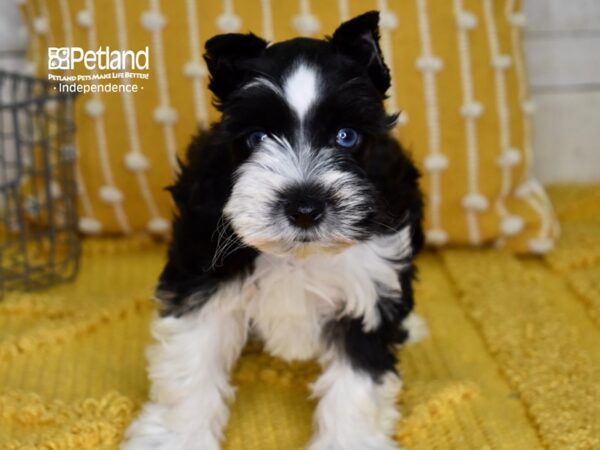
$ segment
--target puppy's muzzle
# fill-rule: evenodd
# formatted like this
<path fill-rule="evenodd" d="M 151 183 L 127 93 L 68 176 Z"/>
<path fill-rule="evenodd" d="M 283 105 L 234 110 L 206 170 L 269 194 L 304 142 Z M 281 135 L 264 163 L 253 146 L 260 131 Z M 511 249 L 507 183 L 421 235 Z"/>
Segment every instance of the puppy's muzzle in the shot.
<path fill-rule="evenodd" d="M 291 225 L 305 230 L 316 227 L 322 220 L 326 211 L 326 202 L 324 198 L 325 193 L 317 187 L 313 186 L 299 186 L 288 190 L 282 194 L 283 210 L 288 221 Z"/>

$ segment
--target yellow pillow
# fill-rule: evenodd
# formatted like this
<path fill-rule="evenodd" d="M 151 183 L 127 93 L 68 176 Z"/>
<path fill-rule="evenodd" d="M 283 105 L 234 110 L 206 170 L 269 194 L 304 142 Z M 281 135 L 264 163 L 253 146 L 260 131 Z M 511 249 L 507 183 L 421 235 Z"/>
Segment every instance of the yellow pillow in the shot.
<path fill-rule="evenodd" d="M 422 181 L 426 202 L 426 239 L 432 245 L 492 243 L 519 251 L 541 253 L 551 250 L 558 227 L 543 188 L 530 176 L 532 104 L 528 97 L 521 48 L 521 33 L 525 20 L 518 0 L 351 0 L 323 1 L 309 0 L 135 1 L 61 0 L 54 2 L 27 0 L 21 5 L 32 34 L 30 53 L 33 71 L 42 75 L 47 72 L 47 47 L 80 47 L 87 50 L 109 45 L 112 49 L 150 50 L 150 79 L 138 83 L 143 89 L 136 93 L 85 94 L 79 98 L 77 109 L 79 163 L 80 229 L 85 233 L 129 233 L 145 230 L 158 235 L 167 232 L 173 205 L 163 188 L 172 181 L 177 155 L 181 155 L 198 126 L 206 126 L 218 116 L 210 104 L 205 66 L 202 57 L 203 41 L 217 33 L 251 30 L 269 40 L 282 40 L 300 34 L 318 37 L 332 33 L 341 21 L 373 8 L 381 11 L 381 45 L 393 75 L 388 108 L 403 111 L 397 133 L 425 175 Z M 74 74 L 89 72 L 76 69 Z"/>

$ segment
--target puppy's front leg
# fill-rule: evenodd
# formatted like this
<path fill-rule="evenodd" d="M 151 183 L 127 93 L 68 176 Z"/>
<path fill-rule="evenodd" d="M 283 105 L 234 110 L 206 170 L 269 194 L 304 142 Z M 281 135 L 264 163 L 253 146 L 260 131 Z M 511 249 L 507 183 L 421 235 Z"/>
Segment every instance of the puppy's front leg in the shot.
<path fill-rule="evenodd" d="M 150 402 L 145 405 L 140 415 L 128 429 L 122 450 L 218 450 L 224 426 L 228 418 L 227 401 L 233 396 L 234 390 L 229 383 L 229 371 L 239 355 L 246 338 L 246 322 L 237 298 L 213 298 L 198 310 L 187 313 L 181 317 L 156 318 L 152 330 L 157 342 L 148 349 L 149 375 L 151 382 Z M 221 290 L 215 297 L 223 296 Z"/>
<path fill-rule="evenodd" d="M 369 373 L 356 369 L 346 360 L 338 355 L 329 358 L 325 365 L 325 371 L 312 387 L 314 394 L 321 398 L 315 413 L 316 433 L 308 450 L 398 450 L 397 446 L 391 438 L 399 417 L 399 413 L 396 406 L 396 398 L 401 386 L 401 382 L 396 372 L 390 371 L 374 379 Z"/>

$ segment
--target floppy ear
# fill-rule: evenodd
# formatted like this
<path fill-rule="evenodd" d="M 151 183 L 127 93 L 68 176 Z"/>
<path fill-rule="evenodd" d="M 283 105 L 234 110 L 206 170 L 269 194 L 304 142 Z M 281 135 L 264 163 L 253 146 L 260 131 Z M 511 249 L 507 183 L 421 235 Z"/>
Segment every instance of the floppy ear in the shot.
<path fill-rule="evenodd" d="M 231 226 L 223 217 L 223 209 L 230 196 L 235 171 L 239 164 L 230 146 L 215 141 L 210 132 L 199 134 L 191 143 L 188 149 L 186 162 L 181 164 L 181 169 L 174 185 L 169 188 L 178 210 L 173 223 L 173 234 L 169 247 L 167 263 L 161 274 L 155 296 L 161 303 L 161 314 L 179 316 L 192 309 L 201 307 L 221 283 L 233 278 L 249 268 L 257 255 L 257 251 L 244 245 Z"/>
<path fill-rule="evenodd" d="M 341 53 L 351 58 L 360 64 L 364 66 L 370 78 L 379 91 L 384 94 L 390 86 L 390 72 L 384 61 L 382 53 L 379 45 L 379 12 L 375 11 L 370 11 L 341 24 L 334 33 L 330 41 Z"/>
<path fill-rule="evenodd" d="M 210 76 L 209 88 L 215 95 L 220 103 L 224 102 L 229 94 L 237 88 L 242 82 L 248 67 L 248 61 L 260 55 L 267 45 L 267 41 L 264 40 L 251 33 L 246 34 L 225 34 L 214 36 L 205 43 L 205 51 L 204 58 L 206 62 Z"/>

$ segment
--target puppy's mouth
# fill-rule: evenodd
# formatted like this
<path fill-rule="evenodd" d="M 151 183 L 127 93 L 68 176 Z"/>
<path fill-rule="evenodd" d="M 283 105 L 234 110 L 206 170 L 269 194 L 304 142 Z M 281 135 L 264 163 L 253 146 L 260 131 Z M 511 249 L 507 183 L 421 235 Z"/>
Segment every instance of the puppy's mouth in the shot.
<path fill-rule="evenodd" d="M 299 258 L 304 258 L 318 254 L 335 254 L 340 253 L 352 246 L 358 243 L 356 240 L 348 238 L 338 238 L 326 240 L 321 239 L 311 236 L 299 236 L 292 241 L 262 240 L 252 240 L 245 243 L 264 253 L 273 254 L 279 256 L 291 256 Z"/>
<path fill-rule="evenodd" d="M 324 240 L 317 237 L 311 236 L 298 236 L 294 241 L 295 244 L 302 244 L 319 246 L 326 247 L 346 247 L 350 246 L 355 245 L 358 241 L 354 239 L 348 238 L 337 237 L 329 239 Z"/>

